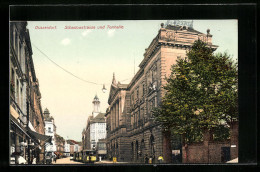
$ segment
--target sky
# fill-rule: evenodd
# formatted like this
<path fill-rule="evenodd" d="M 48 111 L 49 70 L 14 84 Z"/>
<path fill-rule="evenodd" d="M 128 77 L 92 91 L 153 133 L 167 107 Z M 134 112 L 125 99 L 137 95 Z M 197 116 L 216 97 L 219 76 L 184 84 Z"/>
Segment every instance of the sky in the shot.
<path fill-rule="evenodd" d="M 158 32 L 161 23 L 165 23 L 167 20 L 147 20 L 143 21 L 139 20 L 125 20 L 107 21 L 28 21 L 28 26 L 32 47 L 34 64 L 36 75 L 39 81 L 41 96 L 42 109 L 48 108 L 55 121 L 57 128 L 57 133 L 66 139 L 73 139 L 77 141 L 81 141 L 82 135 L 82 131 L 86 126 L 88 116 L 92 114 L 93 108 L 92 102 L 96 94 L 100 100 L 100 106 L 101 112 L 105 112 L 108 105 L 108 99 L 110 86 L 112 81 L 113 73 L 115 73 L 116 81 L 120 81 L 121 83 L 128 84 L 139 68 L 138 66 L 142 60 L 144 52 Z M 205 34 L 207 29 L 210 29 L 210 33 L 213 35 L 212 40 L 213 44 L 219 46 L 216 52 L 226 52 L 231 55 L 235 61 L 238 56 L 238 35 L 237 20 L 193 20 L 193 28 Z M 65 29 L 66 26 L 91 27 L 96 29 Z M 56 29 L 38 29 L 36 28 L 49 26 L 56 27 Z M 121 26 L 117 29 L 108 28 L 108 25 L 113 26 Z M 103 83 L 107 89 L 106 93 L 102 92 Z"/>

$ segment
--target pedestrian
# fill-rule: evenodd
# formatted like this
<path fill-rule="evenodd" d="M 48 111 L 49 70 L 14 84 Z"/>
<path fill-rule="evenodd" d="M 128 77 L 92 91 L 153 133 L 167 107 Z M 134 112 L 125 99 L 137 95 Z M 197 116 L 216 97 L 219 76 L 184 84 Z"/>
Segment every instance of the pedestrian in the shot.
<path fill-rule="evenodd" d="M 56 155 L 54 153 L 54 161 L 56 164 Z"/>
<path fill-rule="evenodd" d="M 148 164 L 149 159 L 147 154 L 145 154 L 145 164 Z"/>
<path fill-rule="evenodd" d="M 163 158 L 161 154 L 158 158 L 159 163 L 161 164 L 163 160 Z"/>

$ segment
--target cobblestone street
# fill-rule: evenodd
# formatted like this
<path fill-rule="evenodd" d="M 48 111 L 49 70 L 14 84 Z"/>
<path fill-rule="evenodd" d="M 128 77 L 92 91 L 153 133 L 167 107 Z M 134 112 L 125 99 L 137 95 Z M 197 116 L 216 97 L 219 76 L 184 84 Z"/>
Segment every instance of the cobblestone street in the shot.
<path fill-rule="evenodd" d="M 85 164 L 83 163 L 71 160 L 69 159 L 72 157 L 66 157 L 68 158 L 57 159 L 55 164 L 55 162 L 53 162 L 54 166 L 56 164 Z"/>
<path fill-rule="evenodd" d="M 67 158 L 57 159 L 55 164 L 55 162 L 51 163 L 54 165 L 65 164 L 84 164 L 86 163 L 79 162 L 72 160 L 69 159 L 72 157 L 65 157 Z M 98 165 L 99 163 L 100 165 L 103 164 L 114 164 L 113 161 L 103 160 L 101 161 L 100 161 L 93 163 Z M 128 163 L 126 162 L 116 162 L 116 164 L 124 163 Z"/>

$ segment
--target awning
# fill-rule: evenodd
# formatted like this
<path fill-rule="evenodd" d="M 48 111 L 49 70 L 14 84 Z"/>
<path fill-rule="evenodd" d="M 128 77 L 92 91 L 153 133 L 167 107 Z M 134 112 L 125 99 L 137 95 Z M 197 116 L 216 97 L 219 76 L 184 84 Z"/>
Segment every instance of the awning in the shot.
<path fill-rule="evenodd" d="M 10 116 L 10 119 L 16 126 L 17 127 L 26 135 L 30 138 L 30 137 L 27 133 L 25 128 L 12 116 Z"/>
<path fill-rule="evenodd" d="M 30 129 L 28 129 L 28 131 L 29 135 L 30 135 L 36 139 L 38 139 L 42 141 L 51 143 L 52 137 L 52 136 L 43 135 L 33 131 Z"/>

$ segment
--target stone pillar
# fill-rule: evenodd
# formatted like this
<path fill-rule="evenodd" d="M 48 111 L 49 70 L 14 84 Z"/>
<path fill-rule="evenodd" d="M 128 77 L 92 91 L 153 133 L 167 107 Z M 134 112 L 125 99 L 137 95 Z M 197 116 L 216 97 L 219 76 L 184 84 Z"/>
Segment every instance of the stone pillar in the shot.
<path fill-rule="evenodd" d="M 231 160 L 237 158 L 238 156 L 238 130 L 239 122 L 237 121 L 233 121 L 230 125 L 231 129 L 230 134 L 230 138 L 231 146 L 230 150 Z"/>
<path fill-rule="evenodd" d="M 117 127 L 119 127 L 119 102 L 117 101 L 116 105 L 116 109 L 117 119 Z"/>
<path fill-rule="evenodd" d="M 122 119 L 120 118 L 122 118 L 121 114 L 122 116 L 121 107 L 121 99 L 120 97 L 118 103 L 118 107 L 119 119 L 118 117 L 119 121 L 119 126 L 122 125 Z"/>
<path fill-rule="evenodd" d="M 189 146 L 186 145 L 182 146 L 182 163 L 188 163 L 188 147 Z"/>
<path fill-rule="evenodd" d="M 163 131 L 162 135 L 163 137 L 163 155 L 162 155 L 164 159 L 164 163 L 171 163 L 172 156 L 171 143 L 171 134 L 170 130 L 166 130 L 168 131 Z"/>
<path fill-rule="evenodd" d="M 115 131 L 116 126 L 115 125 L 116 120 L 115 109 L 115 104 L 113 104 L 113 112 L 112 110 L 113 118 L 113 128 Z"/>
<path fill-rule="evenodd" d="M 17 129 L 16 128 L 15 139 L 15 153 L 16 151 L 15 160 L 15 164 L 19 164 L 18 163 L 19 154 L 18 156 L 17 153 L 20 152 L 19 141 L 19 137 L 17 133 Z"/>

